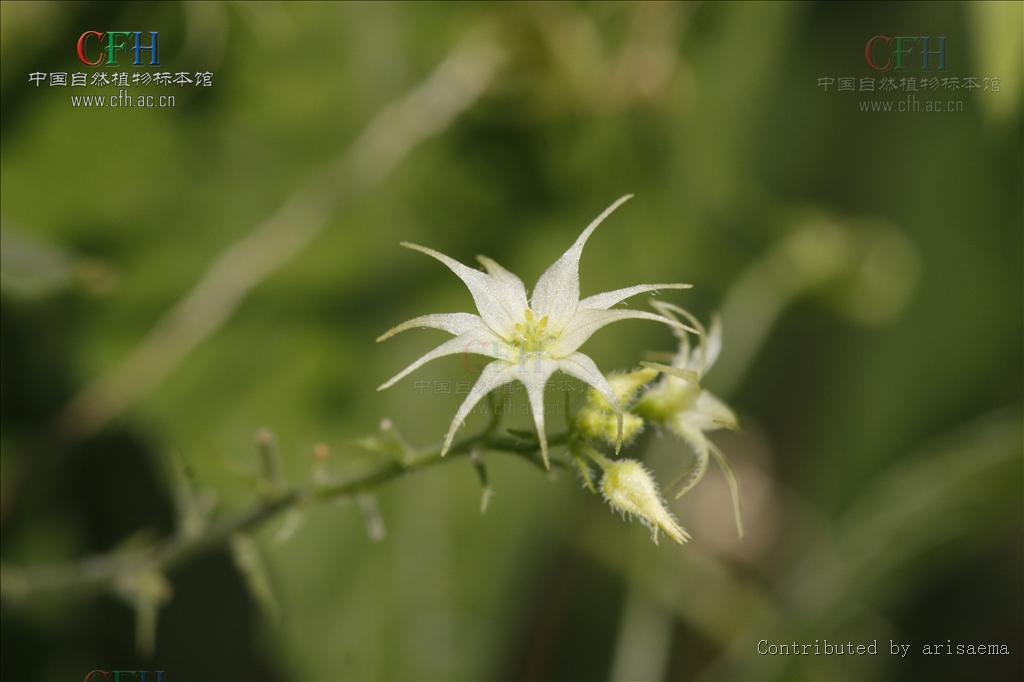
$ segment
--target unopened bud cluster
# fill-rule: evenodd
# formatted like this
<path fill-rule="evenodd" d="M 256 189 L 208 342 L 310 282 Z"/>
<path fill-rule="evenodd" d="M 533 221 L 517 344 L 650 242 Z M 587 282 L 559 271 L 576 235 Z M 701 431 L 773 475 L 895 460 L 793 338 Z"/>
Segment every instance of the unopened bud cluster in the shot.
<path fill-rule="evenodd" d="M 603 394 L 591 390 L 585 403 L 575 414 L 571 423 L 570 450 L 586 486 L 594 492 L 599 491 L 612 508 L 631 518 L 635 518 L 651 529 L 653 541 L 660 531 L 679 544 L 690 538 L 666 506 L 653 475 L 639 461 L 602 454 L 602 447 L 628 445 L 649 425 L 665 430 L 681 438 L 693 452 L 696 460 L 677 486 L 676 498 L 693 488 L 703 477 L 710 456 L 714 456 L 723 469 L 733 494 L 737 526 L 742 534 L 736 480 L 723 455 L 705 434 L 719 428 L 738 428 L 738 419 L 727 405 L 701 386 L 701 379 L 714 363 L 721 349 L 721 325 L 715 318 L 709 333 L 696 318 L 683 309 L 667 303 L 655 302 L 654 306 L 662 316 L 681 322 L 674 330 L 681 343 L 669 364 L 645 363 L 638 370 L 610 375 L 607 379 L 618 405 L 613 405 Z M 591 462 L 597 465 L 601 475 L 598 487 L 593 484 Z M 690 334 L 696 334 L 696 344 L 691 343 Z"/>

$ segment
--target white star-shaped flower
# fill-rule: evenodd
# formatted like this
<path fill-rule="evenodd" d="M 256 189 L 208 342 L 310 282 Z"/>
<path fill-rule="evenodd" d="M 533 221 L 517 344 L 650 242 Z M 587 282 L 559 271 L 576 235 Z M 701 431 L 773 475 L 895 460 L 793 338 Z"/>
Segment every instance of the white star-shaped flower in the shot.
<path fill-rule="evenodd" d="M 594 332 L 607 325 L 624 319 L 644 319 L 657 321 L 678 328 L 686 328 L 678 320 L 662 315 L 636 310 L 610 308 L 635 295 L 656 290 L 690 288 L 689 284 L 643 284 L 598 294 L 580 299 L 579 268 L 581 253 L 589 237 L 601 222 L 632 195 L 625 195 L 616 201 L 590 223 L 571 247 L 541 275 L 529 299 L 522 280 L 489 258 L 477 256 L 486 272 L 475 269 L 427 247 L 405 242 L 401 246 L 425 253 L 443 263 L 465 283 L 473 298 L 479 313 L 446 313 L 421 316 L 398 325 L 379 337 L 380 341 L 412 328 L 431 328 L 443 330 L 455 336 L 421 357 L 378 388 L 384 390 L 435 358 L 464 353 L 480 354 L 494 359 L 483 368 L 480 376 L 457 411 L 445 438 L 441 454 L 447 452 L 458 429 L 475 405 L 495 388 L 518 380 L 525 386 L 544 461 L 548 465 L 548 447 L 545 433 L 543 396 L 546 383 L 554 372 L 561 371 L 586 383 L 604 395 L 619 415 L 619 431 L 621 435 L 621 408 L 610 385 L 591 358 L 577 350 Z"/>

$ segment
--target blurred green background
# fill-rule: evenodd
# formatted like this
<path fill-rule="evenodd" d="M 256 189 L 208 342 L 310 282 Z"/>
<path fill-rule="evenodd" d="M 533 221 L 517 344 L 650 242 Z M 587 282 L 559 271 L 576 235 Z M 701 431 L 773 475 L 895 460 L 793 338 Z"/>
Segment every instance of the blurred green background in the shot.
<path fill-rule="evenodd" d="M 600 210 L 626 191 L 638 195 L 598 230 L 583 257 L 584 294 L 642 282 L 689 281 L 695 289 L 663 294 L 703 317 L 724 310 L 726 350 L 706 385 L 729 397 L 744 431 L 719 438 L 743 485 L 749 535 L 736 540 L 726 486 L 717 470 L 672 508 L 695 538 L 687 547 L 653 546 L 642 527 L 624 522 L 564 472 L 550 480 L 514 457 L 488 457 L 495 498 L 481 516 L 477 475 L 465 459 L 386 484 L 377 497 L 388 537 L 372 542 L 355 503 L 305 508 L 290 539 L 276 518 L 254 535 L 280 613 L 264 615 L 225 548 L 175 569 L 151 656 L 135 650 L 133 609 L 113 594 L 6 597 L 1 608 L 4 680 L 79 680 L 91 669 L 163 669 L 170 680 L 1011 680 L 1023 678 L 1022 507 L 1022 7 L 1020 3 L 367 4 L 359 3 L 3 3 L 0 7 L 2 138 L 2 554 L 4 572 L 58 563 L 174 532 L 173 462 L 182 460 L 226 516 L 256 496 L 258 428 L 274 431 L 289 480 L 309 480 L 316 443 L 329 445 L 328 472 L 339 476 L 370 457 L 353 443 L 389 417 L 410 442 L 427 446 L 440 440 L 462 396 L 438 391 L 436 382 L 472 380 L 461 358 L 438 360 L 384 393 L 374 387 L 432 346 L 435 332 L 412 332 L 378 347 L 378 333 L 419 313 L 471 309 L 463 286 L 437 263 L 397 247 L 402 239 L 430 245 L 465 262 L 487 253 L 531 284 Z M 132 398 L 100 419 L 89 392 L 75 404 L 95 428 L 68 428 L 66 405 L 121 363 L 224 253 L 311 186 L 328 198 L 320 232 L 251 287 L 179 356 L 158 344 L 111 393 Z M 183 89 L 173 109 L 74 109 L 67 89 L 30 86 L 30 72 L 82 71 L 73 48 L 83 30 L 159 30 L 161 59 L 167 71 L 212 71 L 214 87 Z M 876 76 L 864 63 L 864 43 L 873 34 L 947 36 L 948 76 L 1000 77 L 1000 91 L 960 91 L 964 112 L 859 112 L 859 93 L 823 92 L 819 77 Z M 379 176 L 329 171 L 381 110 L 413 89 L 465 41 L 498 65 L 477 96 Z M 628 323 L 599 333 L 585 348 L 604 370 L 631 367 L 649 350 L 672 350 L 673 338 L 656 324 Z M 760 641 L 879 640 L 879 656 L 758 656 Z M 665 485 L 690 464 L 684 445 L 651 432 L 636 447 Z M 1008 643 L 1007 656 L 922 656 L 922 643 Z M 299 234 L 319 219 L 302 211 L 284 217 L 282 233 Z M 888 639 L 913 645 L 905 660 L 887 654 Z M 551 430 L 565 419 L 550 400 Z M 250 276 L 259 263 L 234 263 Z"/>

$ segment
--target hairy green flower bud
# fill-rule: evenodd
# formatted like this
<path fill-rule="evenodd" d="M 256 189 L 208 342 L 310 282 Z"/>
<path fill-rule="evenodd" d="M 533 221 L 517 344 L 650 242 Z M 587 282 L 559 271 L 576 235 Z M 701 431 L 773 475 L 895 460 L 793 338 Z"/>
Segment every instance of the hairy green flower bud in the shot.
<path fill-rule="evenodd" d="M 652 531 L 652 539 L 657 545 L 659 529 L 671 539 L 681 545 L 689 539 L 689 535 L 678 523 L 665 506 L 653 478 L 640 462 L 631 459 L 611 460 L 602 457 L 598 461 L 604 471 L 600 486 L 604 497 L 612 507 L 627 515 L 637 518 Z"/>
<path fill-rule="evenodd" d="M 596 409 L 592 407 L 584 407 L 577 414 L 575 420 L 575 427 L 579 433 L 589 440 L 602 440 L 614 445 L 617 439 L 618 427 L 618 418 L 615 412 Z M 642 431 L 644 424 L 643 419 L 636 415 L 625 411 L 622 415 L 622 444 L 628 444 Z"/>
<path fill-rule="evenodd" d="M 599 440 L 618 445 L 618 426 L 619 414 L 603 394 L 595 390 L 590 390 L 586 404 L 575 414 L 574 427 L 587 440 Z M 637 394 L 659 375 L 656 369 L 642 368 L 631 372 L 614 374 L 606 378 L 620 406 L 624 408 L 632 402 Z M 622 422 L 621 444 L 628 444 L 643 430 L 644 421 L 640 416 L 624 410 L 621 414 Z"/>

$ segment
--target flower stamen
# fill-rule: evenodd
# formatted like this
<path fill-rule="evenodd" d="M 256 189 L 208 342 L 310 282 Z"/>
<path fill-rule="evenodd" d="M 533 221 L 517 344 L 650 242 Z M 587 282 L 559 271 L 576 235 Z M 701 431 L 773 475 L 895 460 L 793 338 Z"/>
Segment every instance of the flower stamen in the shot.
<path fill-rule="evenodd" d="M 531 309 L 527 308 L 524 312 L 525 321 L 514 324 L 511 343 L 522 354 L 543 352 L 550 340 L 554 339 L 556 335 L 548 331 L 549 316 L 545 315 L 538 320 Z"/>

